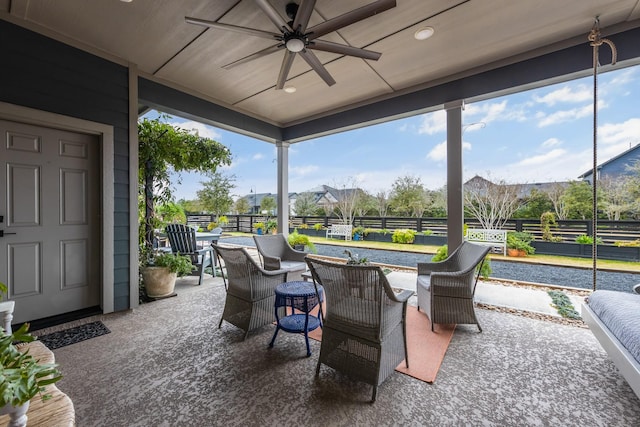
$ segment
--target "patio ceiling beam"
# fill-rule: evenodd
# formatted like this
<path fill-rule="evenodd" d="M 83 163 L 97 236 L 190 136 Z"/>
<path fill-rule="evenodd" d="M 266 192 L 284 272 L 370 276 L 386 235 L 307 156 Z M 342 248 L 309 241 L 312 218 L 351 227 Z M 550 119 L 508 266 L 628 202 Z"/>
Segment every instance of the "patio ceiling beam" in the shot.
<path fill-rule="evenodd" d="M 146 78 L 140 77 L 138 82 L 139 98 L 139 104 L 178 116 L 218 127 L 269 142 L 274 143 L 282 140 L 282 130 L 277 126 L 219 105 L 212 102 L 153 81 Z"/>

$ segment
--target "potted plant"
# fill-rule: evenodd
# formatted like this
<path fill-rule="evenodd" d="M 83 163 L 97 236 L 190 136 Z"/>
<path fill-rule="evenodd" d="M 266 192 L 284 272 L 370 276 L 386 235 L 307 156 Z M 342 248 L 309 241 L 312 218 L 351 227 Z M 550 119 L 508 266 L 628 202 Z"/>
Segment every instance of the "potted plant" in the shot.
<path fill-rule="evenodd" d="M 353 229 L 353 240 L 357 241 L 362 240 L 364 240 L 365 230 L 366 229 L 362 226 L 358 226 Z"/>
<path fill-rule="evenodd" d="M 147 266 L 142 269 L 142 274 L 145 291 L 148 297 L 156 298 L 160 298 L 168 296 L 174 293 L 175 282 L 177 277 L 191 273 L 194 268 L 189 257 L 177 254 L 167 253 L 156 254 L 147 261 Z"/>
<path fill-rule="evenodd" d="M 255 222 L 253 226 L 254 229 L 258 235 L 262 235 L 264 230 L 265 230 L 265 223 L 263 222 Z"/>
<path fill-rule="evenodd" d="M 11 334 L 6 333 L 4 329 L 0 329 L 0 360 L 2 368 L 0 375 L 0 414 L 9 414 L 11 418 L 10 426 L 26 426 L 27 419 L 26 414 L 31 399 L 39 394 L 43 401 L 52 397 L 46 393 L 45 387 L 60 380 L 62 376 L 57 368 L 58 364 L 48 363 L 40 363 L 30 353 L 20 351 L 14 343 L 21 342 L 30 342 L 36 339 L 28 333 L 29 324 L 25 323 L 18 330 Z"/>
<path fill-rule="evenodd" d="M 277 219 L 273 218 L 271 219 L 269 219 L 266 224 L 266 232 L 269 233 L 276 234 L 277 232 Z"/>
<path fill-rule="evenodd" d="M 506 241 L 507 245 L 507 254 L 510 256 L 517 256 L 522 257 L 533 254 L 536 250 L 530 244 L 534 237 L 530 234 L 525 232 L 508 232 Z"/>
<path fill-rule="evenodd" d="M 288 236 L 288 242 L 290 246 L 297 250 L 304 251 L 305 246 L 309 248 L 310 252 L 315 253 L 317 252 L 316 248 L 313 242 L 312 243 L 307 235 L 298 233 L 297 229 L 293 229 L 295 230 Z"/>

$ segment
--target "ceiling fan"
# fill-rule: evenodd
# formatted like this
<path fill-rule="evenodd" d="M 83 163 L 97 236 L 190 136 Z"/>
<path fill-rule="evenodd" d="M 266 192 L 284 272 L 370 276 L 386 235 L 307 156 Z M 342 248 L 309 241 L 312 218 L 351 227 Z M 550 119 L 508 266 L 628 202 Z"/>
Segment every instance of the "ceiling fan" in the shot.
<path fill-rule="evenodd" d="M 276 26 L 280 34 L 261 30 L 227 24 L 191 17 L 185 17 L 186 22 L 193 24 L 245 34 L 277 41 L 275 45 L 223 66 L 225 70 L 284 49 L 285 54 L 280 70 L 275 89 L 283 89 L 297 52 L 317 74 L 330 86 L 336 83 L 324 66 L 311 50 L 316 50 L 378 61 L 382 53 L 318 39 L 322 36 L 367 18 L 396 6 L 396 0 L 379 0 L 326 21 L 307 29 L 310 18 L 315 6 L 316 0 L 301 0 L 299 5 L 292 2 L 287 4 L 285 12 L 292 21 L 286 22 L 267 0 L 254 0 L 258 6 Z"/>

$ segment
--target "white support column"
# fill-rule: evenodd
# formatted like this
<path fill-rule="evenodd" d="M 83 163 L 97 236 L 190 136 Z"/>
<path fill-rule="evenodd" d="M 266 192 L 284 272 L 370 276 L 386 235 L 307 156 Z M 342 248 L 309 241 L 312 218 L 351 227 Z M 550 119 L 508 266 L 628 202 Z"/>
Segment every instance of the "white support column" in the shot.
<path fill-rule="evenodd" d="M 447 113 L 447 229 L 447 238 L 449 253 L 462 244 L 463 238 L 464 209 L 463 190 L 462 147 L 462 110 L 464 107 L 464 100 L 450 102 L 445 104 L 444 107 Z"/>
<path fill-rule="evenodd" d="M 278 231 L 286 236 L 288 235 L 289 213 L 288 182 L 288 150 L 290 145 L 288 142 L 280 141 L 276 141 L 277 153 L 277 209 L 278 215 L 277 219 L 278 223 Z"/>

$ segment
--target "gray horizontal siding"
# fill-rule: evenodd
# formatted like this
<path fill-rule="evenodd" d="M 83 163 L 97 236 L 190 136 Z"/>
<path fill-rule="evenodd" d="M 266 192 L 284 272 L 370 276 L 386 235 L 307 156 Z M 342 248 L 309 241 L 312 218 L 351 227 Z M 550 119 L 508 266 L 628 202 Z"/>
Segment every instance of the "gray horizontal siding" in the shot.
<path fill-rule="evenodd" d="M 118 310 L 129 309 L 129 200 L 129 186 L 128 155 L 129 151 L 128 80 L 128 69 L 124 67 L 7 22 L 0 20 L 0 50 L 3 64 L 0 68 L 0 101 L 110 125 L 114 127 L 114 151 L 116 155 L 114 166 L 115 213 L 114 218 L 116 229 L 125 229 L 127 233 L 115 232 L 114 245 L 114 309 Z"/>

